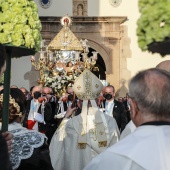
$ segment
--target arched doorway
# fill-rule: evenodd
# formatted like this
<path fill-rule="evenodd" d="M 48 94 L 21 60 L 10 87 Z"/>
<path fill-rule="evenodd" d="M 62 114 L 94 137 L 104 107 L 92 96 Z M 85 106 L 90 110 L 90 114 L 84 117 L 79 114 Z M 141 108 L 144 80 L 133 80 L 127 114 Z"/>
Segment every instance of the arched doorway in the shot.
<path fill-rule="evenodd" d="M 93 72 L 96 76 L 102 80 L 106 80 L 106 73 L 105 75 L 106 70 L 106 66 L 104 61 L 101 55 L 100 54 L 99 52 L 97 55 L 98 58 L 96 62 L 96 66 L 99 68 L 99 71 L 93 71 Z M 93 55 L 92 52 L 95 51 L 97 51 L 92 48 L 89 48 L 88 58 L 89 57 Z"/>

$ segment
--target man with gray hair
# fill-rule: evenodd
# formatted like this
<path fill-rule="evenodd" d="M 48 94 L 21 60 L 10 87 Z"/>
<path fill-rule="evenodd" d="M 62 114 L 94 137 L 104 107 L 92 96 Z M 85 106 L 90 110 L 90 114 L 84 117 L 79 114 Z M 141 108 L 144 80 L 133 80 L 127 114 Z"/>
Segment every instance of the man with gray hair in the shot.
<path fill-rule="evenodd" d="M 124 130 L 123 131 L 120 136 L 120 141 L 122 139 L 131 133 L 136 129 L 136 127 L 132 121 L 130 121 L 126 126 Z M 166 60 L 161 62 L 156 66 L 156 68 L 168 71 L 170 74 L 170 60 Z"/>
<path fill-rule="evenodd" d="M 92 161 L 84 170 L 101 170 L 105 169 L 126 170 L 170 170 L 170 164 L 169 160 L 170 154 L 170 149 L 169 145 L 170 141 L 170 101 L 170 74 L 166 71 L 154 68 L 143 71 L 139 72 L 136 76 L 134 76 L 130 82 L 129 87 L 129 98 L 131 113 L 131 117 L 133 122 L 137 127 L 135 131 L 131 134 L 126 137 L 116 144 L 112 146 L 95 158 Z"/>

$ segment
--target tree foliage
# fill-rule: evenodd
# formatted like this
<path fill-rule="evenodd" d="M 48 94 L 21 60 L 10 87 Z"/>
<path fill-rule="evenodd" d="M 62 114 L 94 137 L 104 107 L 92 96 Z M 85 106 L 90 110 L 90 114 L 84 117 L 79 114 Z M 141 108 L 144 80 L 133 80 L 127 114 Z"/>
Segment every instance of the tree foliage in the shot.
<path fill-rule="evenodd" d="M 149 51 L 149 45 L 153 44 L 154 43 L 158 43 L 169 40 L 170 36 L 170 0 L 139 0 L 139 10 L 141 14 L 141 15 L 137 22 L 137 30 L 138 42 L 139 46 L 142 50 L 143 51 Z"/>

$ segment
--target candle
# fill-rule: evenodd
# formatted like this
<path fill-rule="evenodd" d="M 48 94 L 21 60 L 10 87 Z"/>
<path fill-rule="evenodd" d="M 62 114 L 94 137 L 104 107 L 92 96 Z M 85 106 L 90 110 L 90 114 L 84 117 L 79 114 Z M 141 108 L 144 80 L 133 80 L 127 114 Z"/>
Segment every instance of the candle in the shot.
<path fill-rule="evenodd" d="M 35 61 L 35 57 L 33 56 L 31 56 L 31 61 Z"/>
<path fill-rule="evenodd" d="M 53 52 L 49 52 L 49 60 L 52 61 L 53 59 Z"/>
<path fill-rule="evenodd" d="M 88 62 L 91 63 L 91 58 L 88 58 Z"/>
<path fill-rule="evenodd" d="M 97 60 L 97 56 L 98 52 L 93 51 L 92 54 L 93 52 L 93 60 L 96 61 Z"/>
<path fill-rule="evenodd" d="M 79 58 L 80 52 L 76 51 L 75 54 L 75 60 L 78 61 L 80 60 L 80 56 Z"/>
<path fill-rule="evenodd" d="M 45 47 L 44 46 L 44 44 L 45 40 L 41 40 L 40 47 L 41 48 Z"/>

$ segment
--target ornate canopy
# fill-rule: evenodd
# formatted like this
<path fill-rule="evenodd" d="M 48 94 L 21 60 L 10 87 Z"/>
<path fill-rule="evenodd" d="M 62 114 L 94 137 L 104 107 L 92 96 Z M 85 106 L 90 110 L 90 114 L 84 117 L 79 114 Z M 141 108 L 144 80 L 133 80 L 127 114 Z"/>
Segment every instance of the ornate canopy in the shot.
<path fill-rule="evenodd" d="M 70 17 L 69 16 L 65 16 L 63 17 L 62 17 L 60 21 L 63 26 L 63 28 L 61 30 L 54 38 L 50 43 L 48 46 L 48 50 L 53 51 L 58 50 L 75 51 L 83 51 L 83 48 L 81 43 L 80 42 L 70 29 L 69 26 L 71 25 L 72 21 Z"/>

